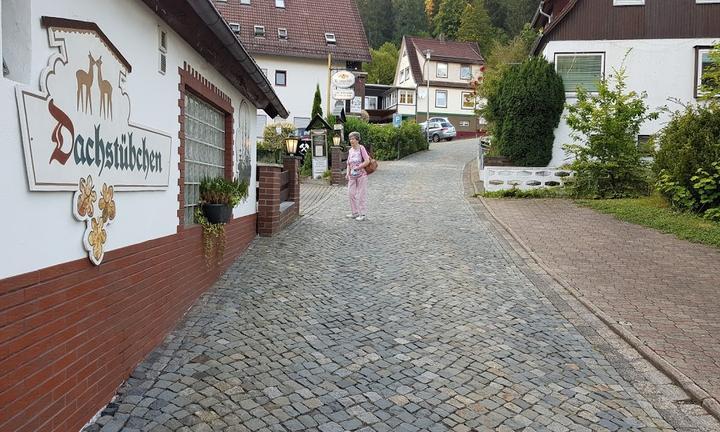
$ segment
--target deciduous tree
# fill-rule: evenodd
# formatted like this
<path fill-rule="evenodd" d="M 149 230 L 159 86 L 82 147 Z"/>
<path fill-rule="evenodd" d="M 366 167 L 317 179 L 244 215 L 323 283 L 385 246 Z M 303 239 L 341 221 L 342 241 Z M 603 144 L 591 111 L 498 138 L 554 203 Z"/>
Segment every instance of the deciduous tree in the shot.
<path fill-rule="evenodd" d="M 364 66 L 364 71 L 368 72 L 367 82 L 374 84 L 384 84 L 389 85 L 393 83 L 398 59 L 398 49 L 392 42 L 386 42 L 378 49 L 371 49 L 372 61 Z"/>
<path fill-rule="evenodd" d="M 457 37 L 459 41 L 477 42 L 483 55 L 487 56 L 496 39 L 504 39 L 504 35 L 493 26 L 486 9 L 484 0 L 475 0 L 471 3 L 466 5 L 465 10 L 461 18 L 461 22 Z"/>

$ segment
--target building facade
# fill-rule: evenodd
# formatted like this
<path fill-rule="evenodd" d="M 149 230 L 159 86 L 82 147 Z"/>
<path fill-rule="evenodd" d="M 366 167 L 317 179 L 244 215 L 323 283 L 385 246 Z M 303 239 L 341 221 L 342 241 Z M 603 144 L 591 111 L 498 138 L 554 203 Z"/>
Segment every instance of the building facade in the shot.
<path fill-rule="evenodd" d="M 214 0 L 215 4 L 243 44 L 254 57 L 261 69 L 266 75 L 289 112 L 287 120 L 299 128 L 304 128 L 310 122 L 314 93 L 319 86 L 324 112 L 328 110 L 328 86 L 332 72 L 342 70 L 360 71 L 362 62 L 369 62 L 371 58 L 362 22 L 354 0 L 338 0 L 329 4 L 320 0 Z M 345 108 L 349 112 L 352 106 L 351 102 L 330 100 L 330 111 L 337 112 L 336 106 Z M 258 111 L 257 123 L 262 126 L 271 120 L 265 113 Z M 364 100 L 363 88 L 355 84 L 356 102 Z M 259 137 L 262 137 L 262 127 L 258 127 Z"/>
<path fill-rule="evenodd" d="M 474 92 L 475 82 L 483 76 L 484 60 L 476 43 L 466 42 L 444 41 L 405 36 L 402 41 L 393 86 L 384 96 L 384 109 L 399 113 L 404 118 L 412 118 L 419 122 L 425 121 L 429 110 L 430 117 L 447 117 L 455 127 L 459 137 L 475 136 L 484 130 L 483 120 L 476 114 L 477 103 Z"/>
<path fill-rule="evenodd" d="M 696 103 L 703 70 L 708 65 L 710 48 L 720 41 L 720 0 L 556 0 L 542 2 L 533 22 L 534 27 L 543 31 L 533 48 L 533 54 L 542 55 L 555 65 L 565 84 L 567 103 L 573 103 L 577 86 L 594 89 L 600 79 L 609 77 L 624 66 L 626 70 L 628 90 L 647 93 L 646 102 L 653 111 L 667 106 L 672 112 L 683 108 L 681 104 Z M 568 161 L 562 146 L 572 142 L 570 131 L 564 117 L 555 132 L 555 143 L 550 166 L 559 166 Z M 642 125 L 638 140 L 640 144 L 663 128 L 671 114 L 662 110 L 658 119 Z"/>
<path fill-rule="evenodd" d="M 109 402 L 118 387 L 152 348 L 159 344 L 198 297 L 249 244 L 256 235 L 255 166 L 256 109 L 261 109 L 270 116 L 288 115 L 271 85 L 209 1 L 171 0 L 135 0 L 104 2 L 89 0 L 5 0 L 1 2 L 3 76 L 0 80 L 0 135 L 6 151 L 0 161 L 4 201 L 14 210 L 3 212 L 0 261 L 0 431 L 77 431 Z M 191 217 L 198 204 L 198 181 L 206 175 L 249 180 L 249 198 L 235 209 L 227 228 L 224 261 L 209 267 L 203 258 L 202 230 Z"/>

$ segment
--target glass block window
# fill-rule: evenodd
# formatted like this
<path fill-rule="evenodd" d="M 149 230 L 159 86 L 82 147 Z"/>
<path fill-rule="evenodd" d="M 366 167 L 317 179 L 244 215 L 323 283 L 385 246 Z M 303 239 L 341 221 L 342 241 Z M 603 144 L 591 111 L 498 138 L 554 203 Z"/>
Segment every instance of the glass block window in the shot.
<path fill-rule="evenodd" d="M 184 197 L 185 205 L 184 224 L 189 225 L 194 223 L 194 212 L 199 200 L 199 185 L 202 177 L 221 177 L 225 175 L 225 114 L 190 93 L 186 93 L 184 126 L 185 134 L 185 150 Z"/>
<path fill-rule="evenodd" d="M 569 93 L 575 93 L 578 87 L 581 87 L 588 91 L 593 92 L 598 91 L 598 84 L 603 76 L 603 54 L 584 54 L 556 54 L 555 63 L 557 73 L 562 77 L 565 91 Z"/>

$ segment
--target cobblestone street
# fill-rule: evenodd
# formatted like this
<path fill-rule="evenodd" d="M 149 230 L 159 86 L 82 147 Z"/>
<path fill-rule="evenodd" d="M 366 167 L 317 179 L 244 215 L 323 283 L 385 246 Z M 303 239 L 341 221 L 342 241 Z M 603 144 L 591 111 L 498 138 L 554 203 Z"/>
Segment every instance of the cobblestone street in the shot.
<path fill-rule="evenodd" d="M 474 200 L 468 200 L 465 166 L 474 156 L 476 144 L 470 140 L 433 144 L 431 150 L 396 162 L 381 162 L 379 171 L 371 176 L 368 220 L 361 222 L 344 218 L 348 210 L 344 189 L 313 184 L 301 218 L 277 237 L 259 238 L 187 315 L 172 334 L 134 372 L 116 399 L 86 431 L 364 431 L 462 431 L 717 430 L 717 423 L 698 406 L 685 403 L 688 397 L 553 284 L 552 280 L 518 254 Z"/>

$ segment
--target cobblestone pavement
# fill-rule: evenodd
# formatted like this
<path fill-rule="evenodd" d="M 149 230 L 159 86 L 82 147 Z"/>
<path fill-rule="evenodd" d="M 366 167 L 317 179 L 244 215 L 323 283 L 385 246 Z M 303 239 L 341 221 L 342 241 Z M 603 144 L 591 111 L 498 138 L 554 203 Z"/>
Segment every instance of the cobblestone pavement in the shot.
<path fill-rule="evenodd" d="M 619 221 L 612 216 L 598 213 L 565 200 L 485 200 L 493 212 L 517 234 L 547 265 L 556 270 L 559 276 L 577 289 L 603 311 L 641 340 L 650 348 L 720 401 L 720 298 L 717 293 L 720 286 L 720 250 L 684 241 L 648 228 Z M 558 215 L 563 215 L 559 224 Z"/>
<path fill-rule="evenodd" d="M 326 203 L 330 200 L 336 201 L 346 194 L 346 188 L 339 186 L 330 186 L 326 180 L 304 179 L 301 184 L 300 211 L 301 215 L 308 216 L 320 211 Z"/>
<path fill-rule="evenodd" d="M 473 156 L 474 144 L 459 141 L 432 145 L 433 150 L 395 162 L 384 162 L 370 180 L 370 209 L 366 222 L 344 219 L 348 204 L 343 193 L 303 217 L 275 238 L 259 238 L 188 314 L 176 330 L 135 371 L 103 415 L 86 430 L 221 431 L 421 431 L 712 430 L 697 406 L 684 407 L 672 401 L 686 397 L 603 328 L 585 320 L 535 268 L 529 267 L 464 193 L 463 166 Z"/>

